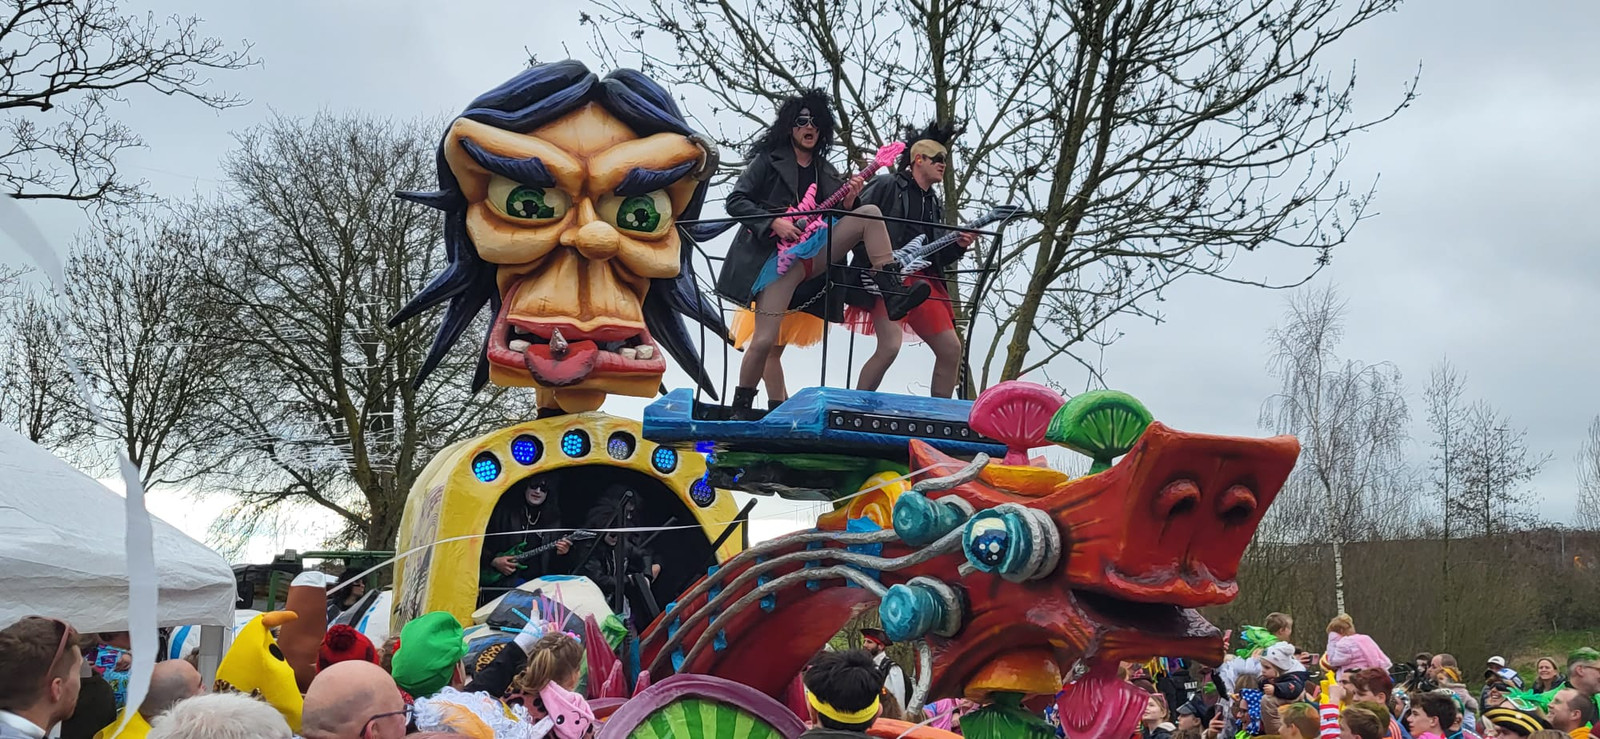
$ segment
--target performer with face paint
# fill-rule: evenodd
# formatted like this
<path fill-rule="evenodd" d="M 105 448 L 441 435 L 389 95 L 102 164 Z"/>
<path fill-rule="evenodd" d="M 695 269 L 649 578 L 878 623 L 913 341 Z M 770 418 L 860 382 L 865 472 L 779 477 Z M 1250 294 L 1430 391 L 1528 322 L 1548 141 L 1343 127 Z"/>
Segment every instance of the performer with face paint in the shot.
<path fill-rule="evenodd" d="M 848 291 L 847 326 L 859 333 L 877 336 L 877 349 L 863 365 L 856 388 L 876 391 L 890 365 L 895 361 L 904 333 L 921 338 L 935 354 L 930 393 L 935 397 L 952 398 L 957 381 L 961 356 L 961 340 L 955 329 L 953 308 L 945 282 L 947 269 L 960 260 L 975 237 L 970 233 L 961 233 L 956 244 L 930 254 L 930 265 L 911 277 L 910 283 L 928 285 L 930 298 L 913 309 L 896 323 L 883 311 L 883 304 L 861 289 Z M 879 175 L 862 191 L 861 202 L 877 206 L 885 216 L 921 221 L 929 225 L 889 222 L 885 223 L 895 246 L 902 246 L 920 234 L 930 241 L 944 235 L 947 230 L 936 225 L 944 220 L 944 205 L 933 187 L 942 182 L 949 159 L 949 143 L 960 131 L 946 124 L 932 123 L 921 131 L 908 130 L 906 140 L 912 142 L 900 160 L 897 172 Z M 865 259 L 860 253 L 852 264 L 860 265 Z"/>
<path fill-rule="evenodd" d="M 563 527 L 557 500 L 559 492 L 554 474 L 540 474 L 533 476 L 510 488 L 497 503 L 490 517 L 485 533 L 480 562 L 480 586 L 492 586 L 496 588 L 512 588 L 531 579 L 550 574 L 567 574 L 566 554 L 572 549 L 570 539 L 548 533 L 512 533 L 556 529 Z M 552 542 L 554 546 L 530 562 L 521 565 L 513 558 Z M 490 598 L 497 596 L 499 591 L 484 593 Z"/>
<path fill-rule="evenodd" d="M 865 291 L 882 301 L 889 320 L 897 320 L 928 297 L 927 284 L 903 285 L 895 270 L 884 270 L 893 264 L 893 244 L 875 206 L 856 206 L 856 198 L 865 183 L 857 176 L 846 181 L 825 159 L 835 131 L 827 94 L 814 90 L 784 101 L 773 125 L 753 147 L 748 164 L 724 205 L 731 216 L 766 216 L 742 225 L 718 274 L 717 291 L 737 305 L 755 304 L 754 330 L 744 355 L 732 404 L 736 414 L 748 416 L 756 393 L 756 385 L 765 372 L 786 311 L 802 308 L 819 315 L 827 301 L 817 295 L 827 287 L 828 265 L 863 242 L 869 267 L 864 276 Z M 814 183 L 819 203 L 841 187 L 849 188 L 841 206 L 865 217 L 845 216 L 792 249 L 796 259 L 785 273 L 777 274 L 778 242 L 799 237 L 802 229 L 789 219 L 775 217 L 800 201 L 804 192 Z"/>

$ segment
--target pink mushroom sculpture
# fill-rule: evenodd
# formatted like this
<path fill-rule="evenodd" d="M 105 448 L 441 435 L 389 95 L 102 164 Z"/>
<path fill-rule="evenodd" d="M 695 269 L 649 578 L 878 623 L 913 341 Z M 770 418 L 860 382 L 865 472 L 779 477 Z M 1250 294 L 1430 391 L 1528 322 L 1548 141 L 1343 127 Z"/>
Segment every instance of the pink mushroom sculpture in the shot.
<path fill-rule="evenodd" d="M 980 394 L 974 403 L 969 416 L 969 423 L 972 428 L 982 434 L 1005 444 L 1008 450 L 1002 464 L 1011 465 L 1029 465 L 1028 453 L 1032 449 L 1050 444 L 1046 437 L 1050 422 L 1056 411 L 1066 404 L 1066 400 L 1052 389 L 1035 383 L 1014 380 L 999 383 Z"/>

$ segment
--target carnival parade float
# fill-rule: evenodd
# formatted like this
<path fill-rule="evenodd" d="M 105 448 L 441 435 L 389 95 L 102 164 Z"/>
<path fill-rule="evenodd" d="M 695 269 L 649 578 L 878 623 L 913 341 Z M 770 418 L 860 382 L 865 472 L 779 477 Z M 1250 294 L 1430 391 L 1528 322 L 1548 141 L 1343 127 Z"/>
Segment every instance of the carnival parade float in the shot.
<path fill-rule="evenodd" d="M 534 66 L 474 100 L 446 129 L 438 149 L 438 190 L 400 196 L 443 212 L 447 268 L 393 320 L 408 321 L 438 307 L 439 331 L 423 374 L 468 337 L 479 355 L 476 383 L 536 388 L 540 417 L 454 445 L 430 462 L 407 499 L 395 567 L 391 632 L 424 613 L 447 611 L 480 637 L 507 641 L 504 606 L 515 598 L 590 624 L 586 693 L 604 720 L 599 737 L 794 737 L 806 729 L 797 676 L 853 617 L 874 610 L 891 640 L 911 645 L 907 710 L 956 697 L 982 706 L 961 721 L 965 737 L 1128 737 L 1147 697 L 1116 676 L 1118 663 L 1162 656 L 1221 662 L 1224 636 L 1195 610 L 1233 600 L 1240 557 L 1296 460 L 1294 438 L 1247 439 L 1182 432 L 1160 424 L 1134 397 L 1098 390 L 1067 399 L 1031 382 L 1001 382 L 970 402 L 812 386 L 764 414 L 727 413 L 701 354 L 727 342 L 723 310 L 694 274 L 693 245 L 719 231 L 702 220 L 719 153 L 689 125 L 671 94 L 641 73 L 620 69 L 601 78 L 575 60 Z M 494 594 L 488 551 L 501 504 L 555 496 L 565 516 L 548 534 L 567 544 L 564 556 L 612 561 L 616 584 L 600 604 L 573 576 L 539 577 Z M 730 491 L 832 503 L 813 528 L 751 545 Z M 1052 445 L 1084 454 L 1093 467 L 1077 476 L 1053 469 L 1032 451 Z M 657 398 L 637 422 L 598 410 L 609 394 Z M 942 730 L 883 719 L 871 731 L 880 736 L 953 736 Z M 645 548 L 655 556 L 625 598 L 627 558 Z M 663 384 L 669 356 L 696 385 L 669 391 Z M 297 653 L 299 620 L 285 622 L 279 640 L 292 663 Z M 623 502 L 600 500 L 606 490 L 622 490 Z M 617 541 L 597 556 L 591 541 Z M 301 629 L 324 628 L 320 614 Z"/>

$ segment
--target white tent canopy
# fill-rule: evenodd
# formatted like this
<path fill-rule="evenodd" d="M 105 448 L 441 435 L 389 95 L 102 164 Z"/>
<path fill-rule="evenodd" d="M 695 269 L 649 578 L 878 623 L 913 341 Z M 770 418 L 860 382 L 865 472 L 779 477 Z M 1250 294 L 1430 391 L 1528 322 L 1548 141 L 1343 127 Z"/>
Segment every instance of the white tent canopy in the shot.
<path fill-rule="evenodd" d="M 125 553 L 125 500 L 86 474 L 9 429 L 0 429 L 0 627 L 32 614 L 64 619 L 83 632 L 127 630 L 128 594 L 127 559 Z M 152 520 L 158 585 L 158 624 L 163 627 L 191 625 L 233 627 L 236 587 L 232 570 L 220 555 L 160 519 Z"/>

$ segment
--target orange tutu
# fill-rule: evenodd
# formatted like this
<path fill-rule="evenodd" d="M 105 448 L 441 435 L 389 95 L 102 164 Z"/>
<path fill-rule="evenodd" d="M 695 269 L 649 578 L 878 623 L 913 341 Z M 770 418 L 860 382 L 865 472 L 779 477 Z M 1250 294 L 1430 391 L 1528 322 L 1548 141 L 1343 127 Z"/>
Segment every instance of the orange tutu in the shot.
<path fill-rule="evenodd" d="M 777 345 L 805 347 L 815 345 L 821 342 L 825 332 L 825 322 L 820 318 L 802 311 L 794 311 L 786 314 L 782 319 Z M 748 343 L 754 331 L 754 313 L 747 309 L 738 309 L 729 330 L 736 349 L 743 350 Z"/>

